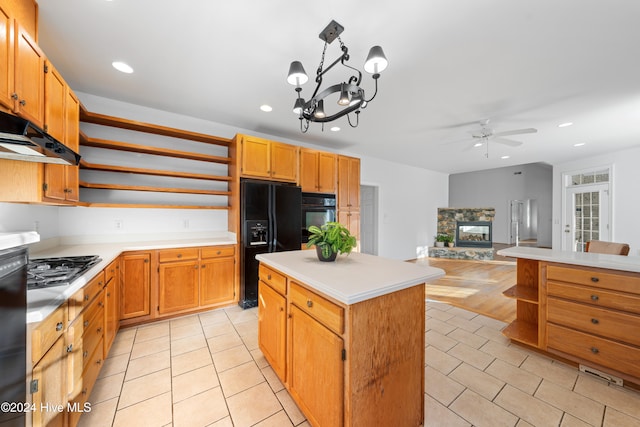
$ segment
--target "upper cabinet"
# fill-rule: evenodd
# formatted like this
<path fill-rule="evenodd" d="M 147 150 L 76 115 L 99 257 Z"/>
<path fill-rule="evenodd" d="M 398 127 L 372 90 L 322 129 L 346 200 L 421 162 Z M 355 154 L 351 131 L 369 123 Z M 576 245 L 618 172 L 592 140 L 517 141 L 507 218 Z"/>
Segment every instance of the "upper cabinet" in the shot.
<path fill-rule="evenodd" d="M 345 210 L 358 211 L 360 207 L 360 159 L 346 156 L 338 156 L 338 192 L 337 196 L 338 200 L 338 210 Z"/>
<path fill-rule="evenodd" d="M 297 182 L 298 176 L 298 153 L 299 147 L 295 146 L 246 135 L 241 135 L 239 147 L 240 151 L 240 176 L 287 182 Z"/>
<path fill-rule="evenodd" d="M 44 73 L 45 55 L 23 26 L 17 23 L 15 32 L 14 75 L 14 91 L 11 95 L 14 101 L 13 110 L 19 115 L 42 127 L 44 120 Z"/>
<path fill-rule="evenodd" d="M 300 185 L 303 192 L 336 193 L 337 154 L 324 152 L 306 148 L 300 148 Z"/>

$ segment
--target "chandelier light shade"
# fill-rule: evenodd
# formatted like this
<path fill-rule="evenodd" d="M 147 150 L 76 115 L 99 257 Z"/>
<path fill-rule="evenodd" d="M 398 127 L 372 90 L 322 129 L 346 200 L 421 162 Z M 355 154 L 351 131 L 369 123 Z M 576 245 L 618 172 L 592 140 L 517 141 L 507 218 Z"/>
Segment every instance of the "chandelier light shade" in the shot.
<path fill-rule="evenodd" d="M 324 47 L 322 53 L 321 60 L 316 72 L 316 89 L 307 101 L 301 94 L 303 84 L 308 81 L 308 77 L 301 62 L 293 61 L 290 66 L 286 82 L 296 87 L 297 97 L 294 104 L 293 111 L 299 118 L 301 131 L 306 133 L 311 122 L 325 123 L 333 121 L 345 115 L 351 127 L 357 127 L 359 122 L 359 113 L 375 98 L 378 89 L 377 82 L 381 72 L 389 65 L 381 46 L 375 46 L 371 48 L 364 65 L 364 70 L 372 76 L 375 85 L 373 95 L 367 100 L 364 90 L 361 86 L 362 74 L 359 70 L 347 64 L 349 57 L 348 49 L 339 37 L 344 28 L 333 19 L 319 35 L 319 38 L 324 41 Z M 352 74 L 346 81 L 339 82 L 323 89 L 323 76 L 339 63 L 350 70 Z M 336 39 L 340 42 L 341 55 L 328 66 L 324 68 L 325 55 L 327 48 Z M 351 120 L 350 113 L 355 113 L 355 122 Z M 325 100 L 329 101 L 327 107 L 329 112 L 325 111 Z M 331 96 L 335 97 L 335 108 L 330 98 Z"/>

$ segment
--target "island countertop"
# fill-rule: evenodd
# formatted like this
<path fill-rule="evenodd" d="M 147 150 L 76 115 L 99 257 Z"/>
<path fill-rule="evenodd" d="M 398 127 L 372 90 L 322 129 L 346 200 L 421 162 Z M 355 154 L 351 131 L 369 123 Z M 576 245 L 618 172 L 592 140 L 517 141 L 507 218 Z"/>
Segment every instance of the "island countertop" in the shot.
<path fill-rule="evenodd" d="M 626 256 L 585 252 L 580 252 L 564 251 L 544 248 L 528 247 L 512 247 L 500 250 L 496 253 L 502 256 L 560 263 L 590 267 L 640 273 L 640 257 L 636 256 Z"/>
<path fill-rule="evenodd" d="M 315 251 L 309 250 L 292 251 L 271 253 L 257 255 L 256 259 L 340 302 L 349 305 L 390 293 L 443 277 L 445 273 L 442 269 L 376 256 L 354 252 L 348 255 L 339 255 L 335 262 L 322 262 L 318 260 Z"/>

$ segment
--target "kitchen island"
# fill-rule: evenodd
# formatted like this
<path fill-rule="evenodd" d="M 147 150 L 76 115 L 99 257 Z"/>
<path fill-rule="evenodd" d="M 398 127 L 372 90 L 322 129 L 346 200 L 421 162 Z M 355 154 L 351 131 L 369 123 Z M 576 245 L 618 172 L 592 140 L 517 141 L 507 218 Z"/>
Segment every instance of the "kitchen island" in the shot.
<path fill-rule="evenodd" d="M 542 248 L 514 247 L 498 251 L 499 255 L 517 258 L 517 280 L 513 287 L 504 292 L 505 296 L 516 299 L 518 317 L 502 331 L 506 336 L 515 341 L 581 365 L 584 370 L 620 384 L 625 380 L 640 385 L 640 285 L 640 257 L 552 250 Z"/>
<path fill-rule="evenodd" d="M 334 262 L 319 262 L 314 251 L 293 251 L 259 255 L 259 346 L 265 357 L 313 426 L 423 425 L 424 416 L 425 282 L 444 276 L 444 270 L 358 253 L 340 257 Z"/>

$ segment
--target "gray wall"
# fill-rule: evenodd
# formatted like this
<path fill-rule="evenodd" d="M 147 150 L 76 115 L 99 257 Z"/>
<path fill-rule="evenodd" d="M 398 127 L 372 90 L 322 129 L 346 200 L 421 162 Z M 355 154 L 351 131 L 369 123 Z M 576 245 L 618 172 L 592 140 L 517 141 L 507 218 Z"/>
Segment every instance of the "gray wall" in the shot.
<path fill-rule="evenodd" d="M 538 222 L 537 227 L 538 246 L 551 247 L 552 237 L 552 193 L 553 171 L 551 166 L 543 163 L 532 163 L 523 165 L 465 173 L 453 174 L 449 176 L 449 208 L 492 207 L 496 209 L 493 232 L 493 240 L 498 243 L 508 243 L 510 232 L 509 206 L 511 200 L 522 200 L 531 199 L 536 201 Z"/>

